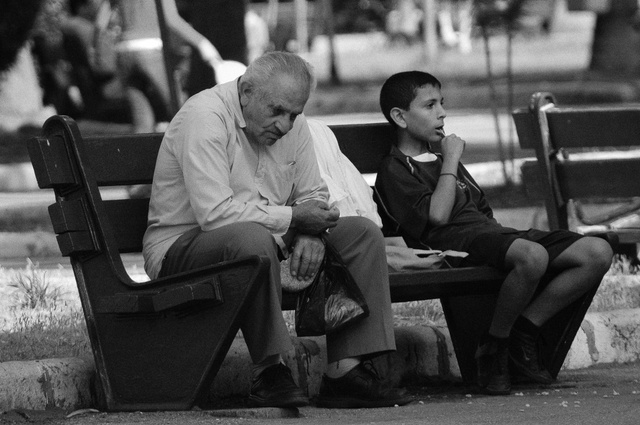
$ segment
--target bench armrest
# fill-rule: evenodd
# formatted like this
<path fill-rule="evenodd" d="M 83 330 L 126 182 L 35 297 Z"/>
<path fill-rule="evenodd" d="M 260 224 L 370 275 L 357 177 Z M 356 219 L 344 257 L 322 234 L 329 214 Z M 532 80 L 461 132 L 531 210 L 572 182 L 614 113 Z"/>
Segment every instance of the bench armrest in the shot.
<path fill-rule="evenodd" d="M 100 313 L 157 313 L 177 308 L 187 308 L 199 303 L 211 306 L 223 303 L 220 285 L 215 276 L 200 281 L 158 291 L 137 293 L 123 293 L 100 298 L 95 312 Z"/>
<path fill-rule="evenodd" d="M 251 275 L 251 281 L 268 270 L 269 260 L 265 257 L 251 256 L 245 258 L 222 262 L 217 264 L 141 283 L 134 286 L 127 283 L 127 290 L 119 293 L 98 298 L 95 309 L 96 313 L 113 314 L 159 313 L 170 310 L 188 308 L 197 305 L 212 306 L 224 303 L 220 279 L 223 274 L 228 273 L 234 276 L 238 275 L 237 268 L 248 268 Z"/>

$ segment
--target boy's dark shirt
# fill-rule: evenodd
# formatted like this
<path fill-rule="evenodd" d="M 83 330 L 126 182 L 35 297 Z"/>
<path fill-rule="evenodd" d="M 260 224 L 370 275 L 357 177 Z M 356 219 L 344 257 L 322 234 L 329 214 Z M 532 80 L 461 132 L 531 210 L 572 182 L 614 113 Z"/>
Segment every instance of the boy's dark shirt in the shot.
<path fill-rule="evenodd" d="M 436 160 L 431 162 L 419 162 L 402 153 L 397 147 L 393 146 L 389 155 L 383 159 L 377 177 L 375 185 L 381 199 L 393 217 L 400 224 L 400 232 L 408 246 L 415 248 L 450 249 L 465 252 L 473 239 L 481 233 L 512 233 L 518 230 L 501 226 L 493 217 L 493 212 L 488 203 L 483 192 L 462 164 L 458 168 L 458 178 L 460 183 L 456 188 L 456 196 L 449 221 L 442 225 L 431 224 L 428 219 L 431 199 L 440 175 L 443 160 L 439 154 Z"/>

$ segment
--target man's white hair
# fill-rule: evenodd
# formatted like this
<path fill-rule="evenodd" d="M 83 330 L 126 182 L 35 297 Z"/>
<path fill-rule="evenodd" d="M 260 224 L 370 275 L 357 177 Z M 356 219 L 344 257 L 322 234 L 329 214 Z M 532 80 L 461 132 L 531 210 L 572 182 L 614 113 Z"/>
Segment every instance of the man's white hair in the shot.
<path fill-rule="evenodd" d="M 250 63 L 246 71 L 242 77 L 243 81 L 248 83 L 259 90 L 266 85 L 269 80 L 278 75 L 288 75 L 300 82 L 302 86 L 307 88 L 310 94 L 315 88 L 316 82 L 312 66 L 305 60 L 296 54 L 287 52 L 273 51 L 263 54 Z"/>

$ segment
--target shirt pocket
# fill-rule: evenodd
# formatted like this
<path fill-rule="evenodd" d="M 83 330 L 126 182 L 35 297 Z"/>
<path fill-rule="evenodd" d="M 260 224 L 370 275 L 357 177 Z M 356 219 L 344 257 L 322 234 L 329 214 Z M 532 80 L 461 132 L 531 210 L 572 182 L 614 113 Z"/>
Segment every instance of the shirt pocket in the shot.
<path fill-rule="evenodd" d="M 295 162 L 281 164 L 272 164 L 270 170 L 264 173 L 262 179 L 258 181 L 258 190 L 261 195 L 269 201 L 269 205 L 277 205 L 281 206 L 286 205 L 290 197 L 294 187 L 295 171 Z"/>

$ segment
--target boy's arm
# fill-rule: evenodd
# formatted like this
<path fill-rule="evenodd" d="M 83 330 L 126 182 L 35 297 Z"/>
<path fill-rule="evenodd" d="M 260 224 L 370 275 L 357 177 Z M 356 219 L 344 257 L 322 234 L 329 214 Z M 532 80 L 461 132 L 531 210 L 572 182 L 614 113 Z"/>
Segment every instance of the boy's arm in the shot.
<path fill-rule="evenodd" d="M 459 162 L 465 146 L 465 141 L 454 134 L 445 137 L 441 143 L 441 149 L 443 158 L 443 162 L 432 197 L 429 212 L 429 222 L 436 225 L 441 225 L 449 222 L 455 201 L 457 182 L 457 174 Z"/>

